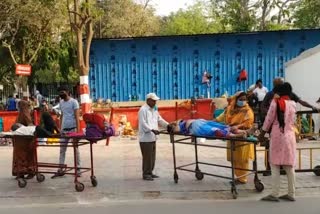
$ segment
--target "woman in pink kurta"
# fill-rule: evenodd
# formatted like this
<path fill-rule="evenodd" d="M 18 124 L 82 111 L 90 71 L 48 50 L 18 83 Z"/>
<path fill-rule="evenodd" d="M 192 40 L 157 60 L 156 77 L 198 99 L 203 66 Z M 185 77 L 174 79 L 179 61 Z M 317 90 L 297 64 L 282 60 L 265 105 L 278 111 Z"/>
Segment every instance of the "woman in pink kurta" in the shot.
<path fill-rule="evenodd" d="M 269 109 L 262 128 L 261 134 L 258 138 L 262 140 L 265 133 L 271 129 L 270 140 L 270 146 L 269 151 L 272 176 L 272 194 L 262 198 L 262 200 L 273 201 L 279 201 L 279 198 L 285 200 L 294 201 L 295 193 L 295 179 L 294 170 L 296 155 L 296 140 L 294 128 L 296 108 L 296 103 L 289 98 L 292 91 L 290 83 L 285 83 L 274 89 L 276 94 L 280 96 L 273 100 Z M 288 178 L 288 194 L 279 197 L 280 183 L 280 166 L 283 166 Z"/>

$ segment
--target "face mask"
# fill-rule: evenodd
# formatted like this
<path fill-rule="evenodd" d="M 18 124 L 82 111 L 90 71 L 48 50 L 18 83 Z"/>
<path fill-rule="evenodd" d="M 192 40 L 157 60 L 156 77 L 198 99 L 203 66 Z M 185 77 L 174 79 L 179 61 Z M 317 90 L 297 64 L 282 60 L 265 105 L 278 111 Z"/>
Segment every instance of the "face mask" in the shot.
<path fill-rule="evenodd" d="M 237 106 L 242 107 L 246 105 L 246 101 L 244 101 L 238 100 L 237 102 Z"/>
<path fill-rule="evenodd" d="M 65 94 L 61 94 L 59 95 L 61 99 L 64 99 L 68 96 Z"/>
<path fill-rule="evenodd" d="M 156 111 L 158 111 L 158 108 L 156 104 L 153 109 Z"/>

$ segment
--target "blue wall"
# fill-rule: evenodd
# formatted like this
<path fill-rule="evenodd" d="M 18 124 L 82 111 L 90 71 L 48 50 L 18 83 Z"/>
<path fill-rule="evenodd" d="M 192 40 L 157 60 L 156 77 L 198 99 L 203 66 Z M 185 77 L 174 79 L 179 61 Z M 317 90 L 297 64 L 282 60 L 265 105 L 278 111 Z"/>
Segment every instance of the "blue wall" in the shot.
<path fill-rule="evenodd" d="M 114 101 L 127 101 L 130 95 L 138 97 L 141 101 L 148 92 L 156 92 L 163 99 L 183 99 L 205 95 L 205 86 L 200 83 L 204 70 L 208 70 L 213 76 L 210 88 L 211 97 L 221 96 L 227 90 L 230 95 L 238 90 L 245 90 L 258 79 L 262 79 L 267 88 L 272 88 L 272 79 L 277 76 L 284 76 L 284 66 L 285 62 L 295 57 L 305 50 L 320 44 L 320 30 L 296 30 L 294 31 L 260 32 L 236 34 L 219 34 L 187 36 L 154 37 L 119 39 L 99 39 L 93 40 L 90 56 L 91 60 L 90 71 L 90 84 L 91 94 L 94 99 L 101 98 L 108 98 Z M 236 81 L 242 67 L 248 72 L 248 80 L 240 83 Z"/>

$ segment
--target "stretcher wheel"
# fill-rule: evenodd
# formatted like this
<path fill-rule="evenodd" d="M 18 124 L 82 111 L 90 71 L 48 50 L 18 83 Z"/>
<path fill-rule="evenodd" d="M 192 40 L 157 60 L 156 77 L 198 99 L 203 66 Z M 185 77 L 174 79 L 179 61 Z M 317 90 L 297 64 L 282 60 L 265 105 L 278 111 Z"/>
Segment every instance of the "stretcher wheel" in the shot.
<path fill-rule="evenodd" d="M 18 186 L 21 188 L 25 188 L 27 184 L 27 181 L 24 179 L 18 179 Z"/>
<path fill-rule="evenodd" d="M 320 165 L 318 165 L 314 167 L 314 171 L 313 171 L 316 176 L 320 176 Z"/>
<path fill-rule="evenodd" d="M 43 182 L 45 180 L 45 176 L 42 174 L 38 174 L 37 173 L 36 178 L 38 182 Z"/>
<path fill-rule="evenodd" d="M 255 182 L 255 188 L 258 192 L 262 192 L 264 189 L 264 184 L 262 182 L 258 181 L 259 182 Z"/>
<path fill-rule="evenodd" d="M 179 177 L 177 173 L 174 173 L 174 182 L 177 183 L 178 183 Z"/>
<path fill-rule="evenodd" d="M 96 187 L 98 184 L 98 182 L 95 176 L 91 176 L 91 182 L 93 187 Z"/>
<path fill-rule="evenodd" d="M 238 193 L 235 185 L 233 184 L 232 183 L 231 192 L 233 196 L 233 199 L 237 199 Z"/>
<path fill-rule="evenodd" d="M 204 178 L 204 174 L 200 171 L 196 171 L 195 176 L 197 179 L 198 180 L 202 180 Z"/>
<path fill-rule="evenodd" d="M 76 191 L 78 192 L 82 192 L 84 189 L 84 184 L 82 183 L 76 183 L 75 186 Z"/>

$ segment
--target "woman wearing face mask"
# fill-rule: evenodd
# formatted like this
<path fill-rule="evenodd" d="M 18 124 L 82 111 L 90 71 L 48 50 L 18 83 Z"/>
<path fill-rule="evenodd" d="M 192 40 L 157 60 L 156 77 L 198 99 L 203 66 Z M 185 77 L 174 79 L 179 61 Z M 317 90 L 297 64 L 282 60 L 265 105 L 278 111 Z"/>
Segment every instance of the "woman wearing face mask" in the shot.
<path fill-rule="evenodd" d="M 249 106 L 247 102 L 247 96 L 245 92 L 238 92 L 233 98 L 232 96 L 230 103 L 226 109 L 223 114 L 216 118 L 216 121 L 220 122 L 224 122 L 228 125 L 232 127 L 232 129 L 249 129 L 253 127 L 254 121 L 254 114 L 252 110 Z M 247 144 L 246 142 L 237 142 L 236 145 L 241 147 L 237 147 L 233 152 L 233 163 L 235 168 L 240 168 L 235 170 L 235 174 L 237 178 L 236 184 L 243 184 L 247 183 L 247 175 L 248 171 L 239 170 L 239 169 L 249 169 L 249 160 L 254 158 L 254 148 L 252 144 L 250 144 L 243 146 L 239 145 Z M 231 154 L 229 149 L 227 152 L 227 160 L 231 162 Z"/>

